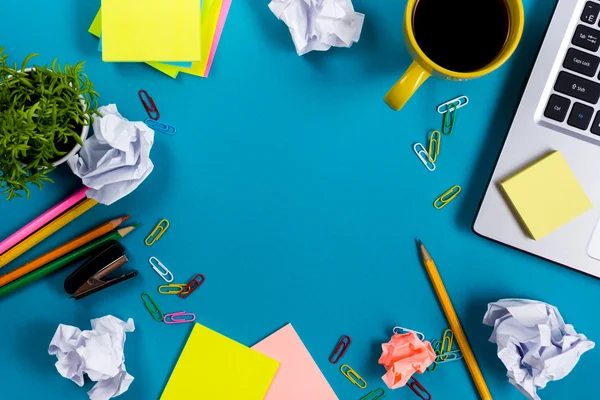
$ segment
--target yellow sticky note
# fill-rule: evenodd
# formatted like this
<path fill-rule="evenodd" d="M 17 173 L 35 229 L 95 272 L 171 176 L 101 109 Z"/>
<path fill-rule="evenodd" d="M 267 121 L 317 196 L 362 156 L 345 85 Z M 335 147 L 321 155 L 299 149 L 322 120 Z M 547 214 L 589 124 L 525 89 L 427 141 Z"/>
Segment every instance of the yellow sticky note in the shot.
<path fill-rule="evenodd" d="M 200 24 L 200 0 L 102 0 L 102 20 L 103 60 L 111 62 L 150 62 L 201 61 Z"/>
<path fill-rule="evenodd" d="M 276 373 L 279 366 L 279 362 L 222 335 L 200 324 L 196 323 L 162 395 L 160 400 L 207 399 L 263 400 Z"/>
<path fill-rule="evenodd" d="M 180 70 L 175 66 L 158 63 L 151 62 L 147 64 L 173 78 L 176 78 Z M 99 38 L 100 38 L 102 30 L 102 10 L 100 9 L 96 15 L 89 29 L 89 33 Z"/>
<path fill-rule="evenodd" d="M 102 17 L 101 8 L 96 15 L 88 31 L 90 33 L 95 36 L 99 38 L 101 36 L 102 26 Z"/>
<path fill-rule="evenodd" d="M 223 2 L 223 0 L 205 0 L 202 6 L 202 23 L 201 42 L 202 56 L 201 61 L 193 63 L 191 68 L 178 67 L 180 71 L 189 74 L 201 77 L 205 76 L 206 69 L 219 18 Z"/>
<path fill-rule="evenodd" d="M 591 202 L 560 152 L 556 151 L 545 157 L 501 183 L 502 187 L 523 224 L 536 241 L 575 218 L 593 207 Z"/>

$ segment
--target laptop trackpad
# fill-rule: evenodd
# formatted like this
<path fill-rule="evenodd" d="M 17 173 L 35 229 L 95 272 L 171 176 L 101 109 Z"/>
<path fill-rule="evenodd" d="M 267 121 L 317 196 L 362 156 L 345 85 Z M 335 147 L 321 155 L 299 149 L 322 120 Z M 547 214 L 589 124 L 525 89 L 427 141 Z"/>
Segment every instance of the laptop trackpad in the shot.
<path fill-rule="evenodd" d="M 587 249 L 588 255 L 595 259 L 600 260 L 600 219 L 599 219 L 594 230 L 593 234 Z"/>

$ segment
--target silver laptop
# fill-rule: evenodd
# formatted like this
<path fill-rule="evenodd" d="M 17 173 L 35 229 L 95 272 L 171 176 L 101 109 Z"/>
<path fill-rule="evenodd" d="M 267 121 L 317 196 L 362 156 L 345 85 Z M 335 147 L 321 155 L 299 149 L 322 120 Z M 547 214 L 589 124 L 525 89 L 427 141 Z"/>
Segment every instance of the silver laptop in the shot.
<path fill-rule="evenodd" d="M 597 228 L 600 216 L 600 10 L 600 0 L 559 0 L 538 57 L 479 210 L 473 229 L 479 235 L 593 276 L 600 277 L 600 228 Z M 530 238 L 509 207 L 499 187 L 499 182 L 505 179 L 554 150 L 561 152 L 593 204 L 594 208 L 537 241 Z"/>

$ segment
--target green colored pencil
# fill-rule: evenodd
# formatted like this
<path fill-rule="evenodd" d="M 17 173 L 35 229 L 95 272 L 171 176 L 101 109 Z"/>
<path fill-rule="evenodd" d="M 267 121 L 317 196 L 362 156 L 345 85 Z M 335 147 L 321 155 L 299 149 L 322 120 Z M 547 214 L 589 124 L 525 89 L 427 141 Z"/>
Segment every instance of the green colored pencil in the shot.
<path fill-rule="evenodd" d="M 14 291 L 47 275 L 71 264 L 83 258 L 90 253 L 101 246 L 111 241 L 119 240 L 135 229 L 139 225 L 135 225 L 116 230 L 104 235 L 97 239 L 71 252 L 24 276 L 0 288 L 0 297 L 11 293 Z"/>

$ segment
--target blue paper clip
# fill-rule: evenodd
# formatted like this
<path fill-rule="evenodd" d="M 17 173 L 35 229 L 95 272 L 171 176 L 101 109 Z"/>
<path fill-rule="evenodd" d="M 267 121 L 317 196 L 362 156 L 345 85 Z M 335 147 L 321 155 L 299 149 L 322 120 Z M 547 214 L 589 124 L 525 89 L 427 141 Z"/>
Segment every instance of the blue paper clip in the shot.
<path fill-rule="evenodd" d="M 430 161 L 430 157 L 429 154 L 425 148 L 421 143 L 418 143 L 414 144 L 413 149 L 416 154 L 428 170 L 432 172 L 435 171 L 436 167 L 435 163 Z"/>
<path fill-rule="evenodd" d="M 425 335 L 420 332 L 408 329 L 398 326 L 397 326 L 393 328 L 393 333 L 396 334 L 403 334 L 411 332 L 415 333 L 419 339 L 419 340 L 424 341 L 425 339 Z"/>
<path fill-rule="evenodd" d="M 144 121 L 147 126 L 152 129 L 161 133 L 169 135 L 174 135 L 178 132 L 177 131 L 175 127 L 165 123 L 148 118 Z"/>
<path fill-rule="evenodd" d="M 369 392 L 368 394 L 361 398 L 361 400 L 379 400 L 383 398 L 386 394 L 384 389 L 382 388 L 377 388 L 379 389 Z"/>

